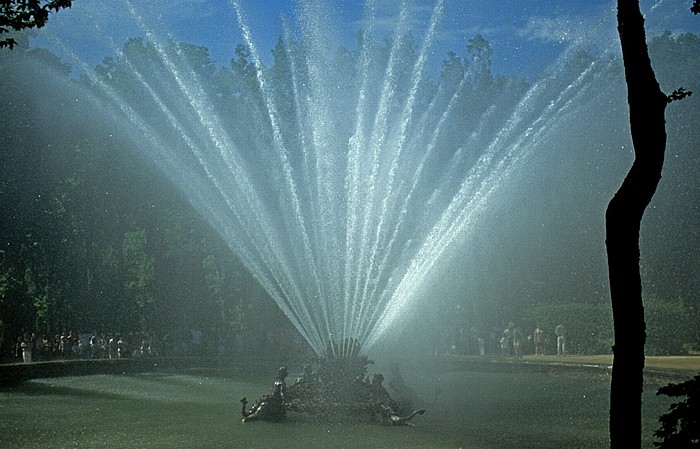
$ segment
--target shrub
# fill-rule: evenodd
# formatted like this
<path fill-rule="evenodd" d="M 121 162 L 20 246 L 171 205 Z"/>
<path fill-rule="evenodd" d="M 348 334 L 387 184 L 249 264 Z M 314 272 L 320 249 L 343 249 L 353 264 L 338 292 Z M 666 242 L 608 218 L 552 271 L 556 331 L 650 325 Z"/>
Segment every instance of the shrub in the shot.
<path fill-rule="evenodd" d="M 669 301 L 663 301 L 655 297 L 649 297 L 644 300 L 647 339 L 645 349 L 646 355 L 684 355 L 688 353 L 686 349 L 695 339 L 695 328 L 693 324 L 691 315 L 683 304 L 681 300 Z"/>
<path fill-rule="evenodd" d="M 686 396 L 686 399 L 680 402 L 671 404 L 669 413 L 663 415 L 658 419 L 662 427 L 653 434 L 662 442 L 654 442 L 654 446 L 663 449 L 700 448 L 700 374 L 692 379 L 679 384 L 670 384 L 659 389 L 657 395 L 666 395 L 672 397 Z"/>

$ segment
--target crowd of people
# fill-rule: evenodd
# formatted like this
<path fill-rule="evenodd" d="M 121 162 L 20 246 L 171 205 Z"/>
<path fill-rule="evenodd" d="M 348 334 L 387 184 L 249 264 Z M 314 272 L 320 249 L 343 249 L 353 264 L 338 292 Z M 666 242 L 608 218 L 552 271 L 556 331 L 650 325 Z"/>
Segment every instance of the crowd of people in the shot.
<path fill-rule="evenodd" d="M 565 327 L 561 324 L 556 326 L 553 335 L 546 333 L 542 326 L 538 323 L 533 331 L 524 331 L 522 327 L 511 321 L 503 331 L 496 328 L 486 331 L 480 331 L 475 328 L 468 330 L 460 329 L 454 343 L 451 348 L 451 352 L 468 355 L 476 355 L 499 354 L 504 358 L 511 358 L 520 359 L 525 354 L 533 354 L 537 356 L 555 353 L 559 356 L 565 356 L 567 352 L 567 340 Z"/>
<path fill-rule="evenodd" d="M 297 333 L 284 329 L 267 330 L 263 333 L 237 332 L 218 332 L 212 329 L 203 330 L 194 328 L 159 335 L 154 332 L 140 333 L 133 333 L 126 335 L 97 332 L 66 332 L 50 334 L 27 333 L 18 337 L 13 343 L 12 362 L 36 362 L 67 359 L 104 359 L 144 357 L 196 357 L 200 356 L 213 357 L 222 357 L 231 356 L 241 353 L 269 353 L 273 355 L 305 353 L 306 345 Z"/>
<path fill-rule="evenodd" d="M 152 356 L 156 355 L 152 341 L 155 336 L 147 334 L 133 335 L 129 340 L 124 336 L 114 336 L 96 332 L 80 333 L 70 332 L 52 335 L 33 333 L 27 334 L 18 337 L 14 345 L 14 356 L 16 361 L 31 362 L 49 361 L 59 359 L 95 359 Z"/>
<path fill-rule="evenodd" d="M 233 356 L 240 353 L 269 353 L 273 355 L 298 355 L 302 358 L 309 349 L 299 334 L 285 329 L 269 330 L 259 336 L 244 332 L 227 333 L 190 329 L 165 334 L 161 336 L 153 332 L 124 335 L 116 335 L 98 332 L 68 332 L 52 334 L 27 333 L 16 338 L 13 348 L 12 362 L 35 362 L 66 359 L 107 359 L 131 357 L 180 357 L 197 356 L 220 357 Z M 460 329 L 449 352 L 471 355 L 499 354 L 503 357 L 519 359 L 525 354 L 543 355 L 548 354 L 567 355 L 567 339 L 565 327 L 561 324 L 555 327 L 553 334 L 547 333 L 538 323 L 534 330 L 525 331 L 513 322 L 509 322 L 505 330 L 494 329 L 484 332 L 473 328 L 468 331 Z"/>

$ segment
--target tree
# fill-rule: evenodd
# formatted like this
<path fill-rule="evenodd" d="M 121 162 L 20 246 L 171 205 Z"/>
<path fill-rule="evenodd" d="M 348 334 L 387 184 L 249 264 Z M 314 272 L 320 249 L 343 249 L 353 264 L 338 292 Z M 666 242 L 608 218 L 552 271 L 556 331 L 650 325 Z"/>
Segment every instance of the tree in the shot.
<path fill-rule="evenodd" d="M 641 447 L 641 396 L 643 388 L 644 350 L 646 335 L 639 262 L 639 238 L 642 217 L 654 194 L 660 181 L 666 146 L 665 109 L 669 102 L 691 94 L 680 89 L 668 96 L 662 92 L 655 76 L 648 53 L 643 17 L 637 0 L 618 0 L 617 18 L 627 87 L 630 124 L 635 159 L 621 186 L 609 203 L 606 213 L 606 240 L 615 341 L 610 403 L 610 432 L 611 448 Z"/>
<path fill-rule="evenodd" d="M 43 3 L 39 0 L 2 0 L 0 3 L 0 35 L 10 32 L 34 28 L 41 28 L 48 22 L 49 12 L 71 7 L 73 0 L 50 0 Z M 4 38 L 0 40 L 0 48 L 7 47 L 11 49 L 15 46 L 16 42 L 13 38 Z"/>
<path fill-rule="evenodd" d="M 664 395 L 672 397 L 680 397 L 685 396 L 685 400 L 671 404 L 669 412 L 660 418 L 661 428 L 654 434 L 663 441 L 654 443 L 655 446 L 661 449 L 681 449 L 697 447 L 700 441 L 700 374 L 692 379 L 679 384 L 669 384 L 659 389 L 656 395 Z"/>
<path fill-rule="evenodd" d="M 155 313 L 155 296 L 152 290 L 155 273 L 154 268 L 155 262 L 154 257 L 148 252 L 148 237 L 145 229 L 139 228 L 125 233 L 122 248 L 122 254 L 125 273 L 125 291 L 135 300 L 134 304 L 137 308 L 132 312 L 137 313 L 136 320 L 140 325 L 142 331 L 146 331 L 148 326 Z"/>

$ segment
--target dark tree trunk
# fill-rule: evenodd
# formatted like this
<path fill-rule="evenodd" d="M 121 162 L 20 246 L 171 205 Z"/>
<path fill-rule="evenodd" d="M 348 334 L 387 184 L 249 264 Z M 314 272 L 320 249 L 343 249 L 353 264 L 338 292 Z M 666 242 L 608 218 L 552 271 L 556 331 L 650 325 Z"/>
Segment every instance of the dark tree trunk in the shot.
<path fill-rule="evenodd" d="M 661 91 L 651 66 L 646 43 L 644 20 L 640 12 L 638 0 L 618 0 L 618 29 L 621 42 L 627 88 L 631 131 L 635 160 L 623 183 L 608 205 L 606 216 L 606 240 L 615 341 L 610 403 L 610 430 L 611 448 L 641 448 L 641 400 L 644 364 L 645 326 L 639 263 L 639 236 L 642 217 L 655 192 L 661 176 L 666 143 L 664 112 L 669 98 Z"/>

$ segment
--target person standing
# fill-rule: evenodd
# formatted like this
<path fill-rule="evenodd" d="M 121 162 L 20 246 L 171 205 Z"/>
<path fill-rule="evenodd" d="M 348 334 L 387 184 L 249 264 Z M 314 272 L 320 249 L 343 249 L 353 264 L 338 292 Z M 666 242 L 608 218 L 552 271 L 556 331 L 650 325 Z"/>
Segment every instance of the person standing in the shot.
<path fill-rule="evenodd" d="M 15 358 L 18 360 L 23 360 L 23 344 L 24 340 L 22 336 L 19 336 L 15 345 Z"/>
<path fill-rule="evenodd" d="M 535 346 L 535 354 L 536 356 L 540 355 L 544 355 L 544 332 L 542 329 L 540 324 L 538 323 L 534 332 L 533 338 Z"/>
<path fill-rule="evenodd" d="M 27 363 L 31 363 L 32 361 L 32 344 L 31 340 L 27 341 L 28 340 L 23 339 L 20 345 L 22 352 L 22 356 L 23 362 Z"/>
<path fill-rule="evenodd" d="M 557 338 L 557 356 L 564 356 L 566 352 L 566 332 L 564 327 L 562 324 L 558 324 L 555 328 L 555 334 Z"/>
<path fill-rule="evenodd" d="M 126 355 L 127 347 L 126 349 L 126 344 L 121 335 L 118 339 L 117 344 L 117 357 L 120 358 L 125 358 L 127 354 Z"/>
<path fill-rule="evenodd" d="M 521 329 L 519 326 L 515 326 L 512 331 L 513 339 L 514 357 L 517 359 L 522 359 L 522 353 L 523 337 Z"/>
<path fill-rule="evenodd" d="M 506 346 L 505 357 L 511 357 L 515 355 L 514 338 L 515 340 L 515 325 L 512 321 L 508 323 L 508 327 L 504 330 L 504 334 Z"/>

